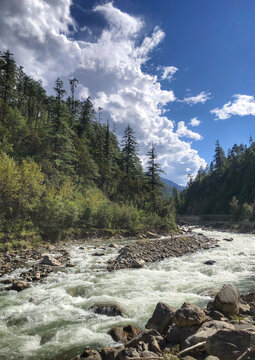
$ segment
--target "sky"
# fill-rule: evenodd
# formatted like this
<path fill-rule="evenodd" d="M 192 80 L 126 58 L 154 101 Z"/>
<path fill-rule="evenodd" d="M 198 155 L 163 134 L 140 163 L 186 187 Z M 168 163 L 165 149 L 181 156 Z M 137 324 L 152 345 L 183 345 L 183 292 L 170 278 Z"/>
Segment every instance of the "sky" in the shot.
<path fill-rule="evenodd" d="M 146 155 L 151 144 L 155 146 L 159 161 L 164 172 L 163 176 L 185 186 L 188 174 L 195 175 L 200 167 L 205 167 L 213 158 L 215 145 L 217 138 L 226 152 L 236 143 L 248 144 L 250 135 L 254 137 L 255 95 L 254 69 L 255 65 L 255 0 L 249 0 L 104 0 L 0 0 L 0 51 L 8 49 L 13 53 L 18 65 L 23 65 L 26 72 L 36 79 L 41 79 L 50 95 L 55 81 L 60 76 L 68 90 L 68 79 L 75 76 L 79 81 L 75 96 L 84 99 L 91 95 L 95 108 L 103 107 L 102 122 L 108 119 L 120 139 L 128 123 L 133 129 L 139 146 L 139 153 L 145 167 Z"/>

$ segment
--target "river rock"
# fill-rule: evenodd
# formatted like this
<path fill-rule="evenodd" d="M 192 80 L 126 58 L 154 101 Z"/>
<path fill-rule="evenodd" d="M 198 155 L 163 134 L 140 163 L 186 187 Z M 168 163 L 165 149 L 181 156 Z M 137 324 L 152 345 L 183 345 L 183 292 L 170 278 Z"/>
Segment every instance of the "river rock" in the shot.
<path fill-rule="evenodd" d="M 181 346 L 181 348 L 183 348 L 187 347 L 185 343 L 185 340 L 189 337 L 195 334 L 199 330 L 200 326 L 200 325 L 189 326 L 183 327 L 178 326 L 174 324 L 169 328 L 166 335 L 166 339 L 171 345 L 175 345 L 180 344 Z"/>
<path fill-rule="evenodd" d="M 238 290 L 234 285 L 230 284 L 225 284 L 223 287 L 216 296 L 213 305 L 215 309 L 221 312 L 225 315 L 233 315 L 238 314 L 239 310 L 239 306 L 240 294 Z"/>
<path fill-rule="evenodd" d="M 162 344 L 164 340 L 162 336 L 155 330 L 154 329 L 150 329 L 142 332 L 136 336 L 130 341 L 126 344 L 126 347 L 130 347 L 137 348 L 139 344 L 144 343 L 149 346 L 147 347 L 149 348 L 144 348 L 141 350 L 147 350 L 151 351 L 156 352 L 160 351 L 161 344 Z"/>
<path fill-rule="evenodd" d="M 208 260 L 204 262 L 204 265 L 213 265 L 217 262 L 214 260 Z"/>
<path fill-rule="evenodd" d="M 84 358 L 88 360 L 102 360 L 101 356 L 99 352 L 95 350 L 84 350 L 80 356 L 81 359 L 85 359 Z"/>
<path fill-rule="evenodd" d="M 233 241 L 233 238 L 225 238 L 222 240 L 229 242 Z"/>
<path fill-rule="evenodd" d="M 124 346 L 125 345 L 122 345 L 117 347 L 105 348 L 101 349 L 100 354 L 102 358 L 102 360 L 115 360 L 120 352 L 125 349 Z"/>
<path fill-rule="evenodd" d="M 134 268 L 143 268 L 145 265 L 145 261 L 142 259 L 134 259 L 131 264 L 131 267 Z"/>
<path fill-rule="evenodd" d="M 43 264 L 51 266 L 61 266 L 62 264 L 56 259 L 52 256 L 50 255 L 44 255 L 42 260 L 41 263 L 42 264 Z"/>
<path fill-rule="evenodd" d="M 114 243 L 112 243 L 108 246 L 111 248 L 115 248 L 115 249 L 119 248 L 119 245 Z"/>
<path fill-rule="evenodd" d="M 89 310 L 91 310 L 97 314 L 105 315 L 110 316 L 123 316 L 123 312 L 119 305 L 115 304 L 99 303 L 100 304 L 96 304 L 90 307 Z"/>
<path fill-rule="evenodd" d="M 234 330 L 235 328 L 233 325 L 227 322 L 221 321 L 217 321 L 214 320 L 203 323 L 202 325 L 196 333 L 188 337 L 185 341 L 185 345 L 188 347 L 198 344 L 200 342 L 206 341 L 209 337 L 215 334 L 218 330 L 225 329 Z"/>
<path fill-rule="evenodd" d="M 117 326 L 116 326 L 110 329 L 108 333 L 113 339 L 114 341 L 126 344 L 129 341 L 141 332 L 139 329 L 132 325 L 128 325 L 122 328 Z"/>
<path fill-rule="evenodd" d="M 254 346 L 255 342 L 255 332 L 251 331 L 237 330 L 219 330 L 213 335 L 207 339 L 205 347 L 208 354 L 213 355 L 218 357 L 222 360 L 235 360 L 243 354 L 249 347 Z"/>
<path fill-rule="evenodd" d="M 145 327 L 147 329 L 153 329 L 157 330 L 160 334 L 164 334 L 172 323 L 173 317 L 177 309 L 166 304 L 161 302 L 159 302 L 156 306 L 156 307 L 152 316 L 148 321 Z"/>
<path fill-rule="evenodd" d="M 9 290 L 14 290 L 19 292 L 30 287 L 30 284 L 26 281 L 18 280 L 13 282 L 11 288 L 10 286 Z"/>
<path fill-rule="evenodd" d="M 206 357 L 205 360 L 221 360 L 219 358 L 215 356 L 210 355 Z"/>
<path fill-rule="evenodd" d="M 180 309 L 177 310 L 174 315 L 173 320 L 175 324 L 181 327 L 185 327 L 195 325 L 199 325 L 205 321 L 206 319 L 206 315 L 204 311 L 197 306 L 191 304 L 187 302 L 185 302 Z"/>

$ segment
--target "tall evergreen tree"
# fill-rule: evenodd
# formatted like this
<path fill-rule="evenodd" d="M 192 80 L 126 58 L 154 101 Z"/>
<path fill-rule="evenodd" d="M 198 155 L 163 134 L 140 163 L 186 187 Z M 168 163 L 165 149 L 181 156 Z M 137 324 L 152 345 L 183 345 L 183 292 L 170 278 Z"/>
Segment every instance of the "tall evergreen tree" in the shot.
<path fill-rule="evenodd" d="M 159 196 L 160 190 L 162 186 L 162 183 L 161 183 L 159 174 L 162 172 L 160 165 L 157 161 L 157 157 L 156 153 L 155 148 L 152 143 L 152 145 L 150 149 L 147 154 L 148 158 L 147 169 L 146 175 L 148 180 L 148 182 L 150 189 L 151 199 L 154 209 L 155 209 L 157 197 Z"/>
<path fill-rule="evenodd" d="M 214 159 L 215 167 L 216 170 L 222 170 L 225 164 L 226 158 L 223 148 L 220 145 L 219 140 L 217 140 L 216 143 Z"/>

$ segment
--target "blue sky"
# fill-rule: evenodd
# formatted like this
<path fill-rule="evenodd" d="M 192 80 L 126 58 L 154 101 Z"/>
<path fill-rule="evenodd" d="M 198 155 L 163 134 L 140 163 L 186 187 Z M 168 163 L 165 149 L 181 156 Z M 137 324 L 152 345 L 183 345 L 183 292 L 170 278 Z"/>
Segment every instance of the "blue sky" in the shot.
<path fill-rule="evenodd" d="M 200 166 L 204 166 L 212 160 L 216 140 L 219 140 L 225 151 L 235 143 L 248 143 L 250 135 L 254 136 L 254 123 L 255 109 L 254 88 L 255 44 L 254 40 L 255 26 L 254 18 L 255 10 L 255 0 L 117 0 L 113 2 L 84 0 L 61 0 L 54 2 L 47 0 L 19 0 L 2 0 L 0 4 L 0 15 L 3 20 L 0 30 L 0 49 L 9 48 L 14 53 L 18 63 L 22 64 L 27 72 L 34 77 L 42 80 L 50 93 L 56 77 L 60 76 L 68 87 L 68 78 L 75 76 L 80 80 L 76 95 L 85 98 L 90 94 L 96 107 L 100 106 L 104 109 L 103 120 L 110 118 L 112 125 L 117 127 L 119 137 L 128 123 L 134 128 L 140 148 L 140 154 L 144 164 L 146 163 L 146 153 L 152 141 L 155 145 L 166 177 L 180 184 L 185 184 L 188 173 L 195 175 Z"/>

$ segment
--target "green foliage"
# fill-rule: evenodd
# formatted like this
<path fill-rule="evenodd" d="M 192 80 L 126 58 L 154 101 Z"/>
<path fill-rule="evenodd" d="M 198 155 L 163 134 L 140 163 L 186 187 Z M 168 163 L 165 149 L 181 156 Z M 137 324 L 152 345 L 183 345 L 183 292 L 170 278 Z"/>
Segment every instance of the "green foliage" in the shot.
<path fill-rule="evenodd" d="M 199 171 L 197 176 L 181 194 L 182 198 L 181 203 L 179 207 L 179 211 L 184 213 L 199 214 L 231 214 L 234 220 L 245 220 L 254 218 L 254 211 L 255 189 L 254 185 L 255 171 L 255 144 L 252 140 L 249 147 L 242 145 L 235 145 L 228 152 L 227 159 L 224 153 L 218 142 L 216 143 L 215 158 L 215 166 Z"/>
<path fill-rule="evenodd" d="M 144 174 L 138 154 L 138 149 L 134 132 L 129 124 L 125 130 L 121 149 L 115 134 L 110 128 L 109 121 L 103 124 L 102 108 L 98 108 L 98 121 L 96 121 L 93 103 L 90 97 L 84 101 L 75 98 L 75 92 L 78 82 L 75 78 L 69 80 L 71 93 L 65 100 L 66 92 L 61 79 L 57 79 L 54 86 L 55 96 L 47 96 L 41 82 L 33 79 L 24 73 L 23 67 L 17 67 L 11 53 L 7 51 L 0 54 L 0 250 L 23 247 L 37 244 L 40 240 L 55 241 L 66 236 L 88 232 L 94 229 L 120 231 L 135 233 L 146 230 L 166 231 L 175 229 L 173 203 L 171 199 L 165 197 L 160 189 L 159 175 L 160 169 L 156 161 L 155 149 L 150 153 L 148 173 Z M 248 213 L 248 206 L 244 210 Z"/>

